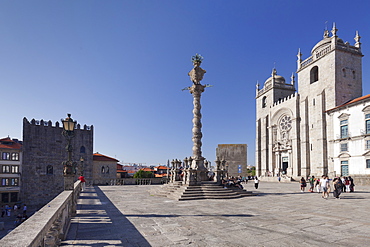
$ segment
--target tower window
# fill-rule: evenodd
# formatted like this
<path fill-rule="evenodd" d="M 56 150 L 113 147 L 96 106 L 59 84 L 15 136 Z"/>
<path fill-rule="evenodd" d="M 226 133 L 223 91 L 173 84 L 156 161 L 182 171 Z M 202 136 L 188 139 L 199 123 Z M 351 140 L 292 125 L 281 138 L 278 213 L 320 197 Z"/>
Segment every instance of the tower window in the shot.
<path fill-rule="evenodd" d="M 342 69 L 343 75 L 343 77 L 346 77 L 346 72 L 345 68 Z"/>
<path fill-rule="evenodd" d="M 318 66 L 315 66 L 311 69 L 310 74 L 310 82 L 311 84 L 317 81 L 318 81 Z"/>
<path fill-rule="evenodd" d="M 356 78 L 354 69 L 352 72 L 353 78 L 354 80 Z"/>
<path fill-rule="evenodd" d="M 86 151 L 85 147 L 83 146 L 81 146 L 80 149 L 80 153 L 85 153 Z"/>
<path fill-rule="evenodd" d="M 266 106 L 266 97 L 265 95 L 262 99 L 262 108 L 265 108 Z"/>
<path fill-rule="evenodd" d="M 46 169 L 46 174 L 51 175 L 53 174 L 53 166 L 52 165 L 48 165 Z"/>

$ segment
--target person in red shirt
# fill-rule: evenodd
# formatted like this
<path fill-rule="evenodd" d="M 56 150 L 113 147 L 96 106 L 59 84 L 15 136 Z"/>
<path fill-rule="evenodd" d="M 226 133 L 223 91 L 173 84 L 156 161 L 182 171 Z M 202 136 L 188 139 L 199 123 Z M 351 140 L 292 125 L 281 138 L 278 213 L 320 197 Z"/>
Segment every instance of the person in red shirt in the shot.
<path fill-rule="evenodd" d="M 85 189 L 85 185 L 86 181 L 83 175 L 82 174 L 79 178 L 80 182 L 81 180 L 82 191 L 86 190 Z"/>

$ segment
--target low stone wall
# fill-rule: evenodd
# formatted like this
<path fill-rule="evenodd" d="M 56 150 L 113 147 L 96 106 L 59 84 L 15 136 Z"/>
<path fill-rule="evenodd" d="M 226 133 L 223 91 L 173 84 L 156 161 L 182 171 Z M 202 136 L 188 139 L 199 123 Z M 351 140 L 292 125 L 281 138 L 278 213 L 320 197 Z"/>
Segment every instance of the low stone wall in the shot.
<path fill-rule="evenodd" d="M 370 185 L 370 175 L 351 175 L 352 179 L 353 178 L 355 186 L 358 185 Z"/>
<path fill-rule="evenodd" d="M 74 190 L 64 191 L 20 225 L 0 240 L 0 246 L 9 247 L 17 246 L 18 247 L 37 247 L 58 246 L 61 240 L 63 240 L 68 232 L 70 224 L 71 217 L 76 214 L 76 207 L 81 188 L 80 180 L 74 183 Z"/>
<path fill-rule="evenodd" d="M 99 179 L 93 180 L 93 185 L 143 185 L 158 184 L 162 184 L 167 183 L 167 179 L 165 178 L 123 178 L 119 179 Z"/>

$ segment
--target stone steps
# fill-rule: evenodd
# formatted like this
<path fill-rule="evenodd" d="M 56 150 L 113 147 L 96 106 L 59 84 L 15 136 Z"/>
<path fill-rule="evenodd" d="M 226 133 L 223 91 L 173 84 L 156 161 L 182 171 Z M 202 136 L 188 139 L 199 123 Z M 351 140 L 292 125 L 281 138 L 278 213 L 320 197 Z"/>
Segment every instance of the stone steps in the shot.
<path fill-rule="evenodd" d="M 187 200 L 210 199 L 229 199 L 240 198 L 246 196 L 257 195 L 250 192 L 236 188 L 226 188 L 214 182 L 202 182 L 202 184 L 194 186 L 182 185 L 180 181 L 173 184 L 166 184 L 155 190 L 149 191 L 154 195 L 167 197 L 176 200 Z"/>

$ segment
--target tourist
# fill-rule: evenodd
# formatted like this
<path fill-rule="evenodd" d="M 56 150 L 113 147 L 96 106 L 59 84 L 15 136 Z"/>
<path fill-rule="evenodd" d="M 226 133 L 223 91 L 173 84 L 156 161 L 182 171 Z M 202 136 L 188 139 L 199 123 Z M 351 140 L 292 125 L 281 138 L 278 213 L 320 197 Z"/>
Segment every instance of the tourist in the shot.
<path fill-rule="evenodd" d="M 338 199 L 340 199 L 339 197 L 342 191 L 342 180 L 340 178 L 336 177 L 333 181 L 333 186 L 334 188 L 333 192 L 333 196 Z"/>
<path fill-rule="evenodd" d="M 315 178 L 316 177 L 312 176 L 309 178 L 310 187 L 309 191 L 313 193 L 314 192 Z"/>
<path fill-rule="evenodd" d="M 301 176 L 300 184 L 301 192 L 304 192 L 305 190 L 306 185 L 306 181 L 303 176 L 302 178 Z"/>
<path fill-rule="evenodd" d="M 28 205 L 24 204 L 23 209 L 23 214 L 26 214 L 27 212 L 27 206 Z"/>
<path fill-rule="evenodd" d="M 350 181 L 348 177 L 345 177 L 345 186 L 346 188 L 345 190 L 348 194 L 350 191 Z"/>
<path fill-rule="evenodd" d="M 254 181 L 255 185 L 255 189 L 258 189 L 259 183 L 258 177 L 256 175 Z"/>
<path fill-rule="evenodd" d="M 82 174 L 79 178 L 79 179 L 81 182 L 81 189 L 82 187 L 81 191 L 84 191 L 85 189 L 86 180 L 85 179 L 83 175 Z"/>
<path fill-rule="evenodd" d="M 345 179 L 347 177 L 343 177 L 341 178 L 342 184 L 342 192 L 346 192 Z"/>
<path fill-rule="evenodd" d="M 17 204 L 14 204 L 13 208 L 14 214 L 15 216 L 17 214 L 18 208 Z"/>
<path fill-rule="evenodd" d="M 348 178 L 350 182 L 350 192 L 354 192 L 354 186 L 355 186 L 352 178 L 351 177 L 350 175 Z"/>
<path fill-rule="evenodd" d="M 329 186 L 328 177 L 324 175 L 323 175 L 321 179 L 320 180 L 320 185 L 322 193 L 322 198 L 327 199 L 329 197 L 328 186 Z"/>
<path fill-rule="evenodd" d="M 7 203 L 5 207 L 6 216 L 10 217 L 11 209 L 11 208 Z"/>
<path fill-rule="evenodd" d="M 315 182 L 316 191 L 319 193 L 321 193 L 320 179 L 318 177 Z"/>

